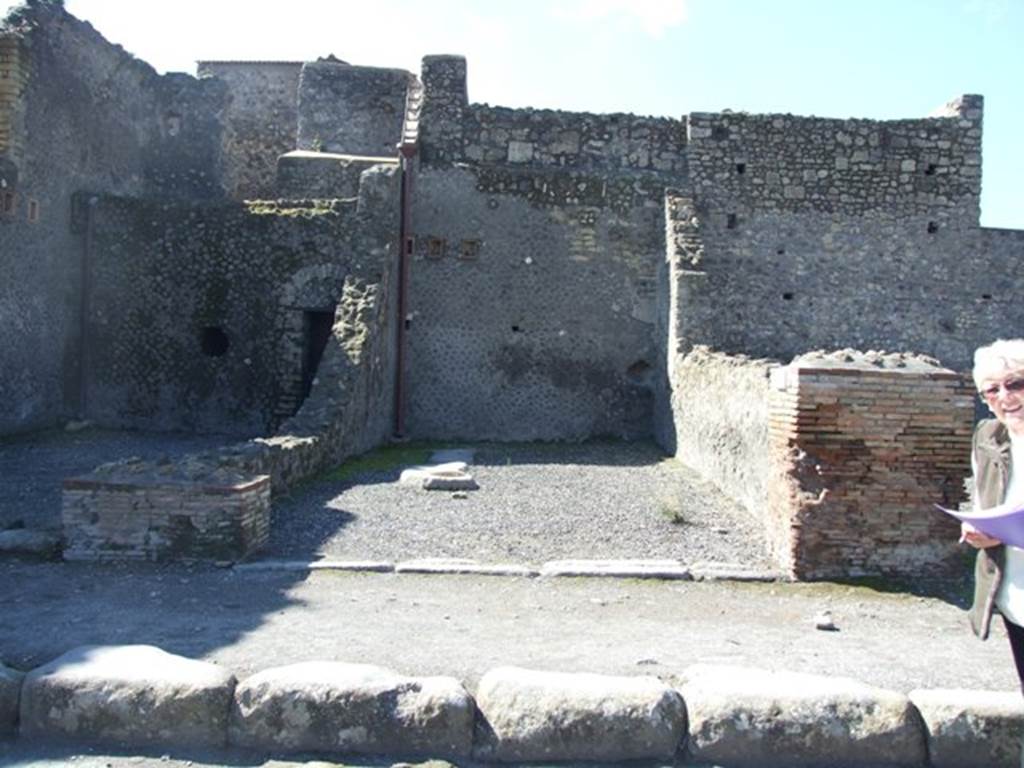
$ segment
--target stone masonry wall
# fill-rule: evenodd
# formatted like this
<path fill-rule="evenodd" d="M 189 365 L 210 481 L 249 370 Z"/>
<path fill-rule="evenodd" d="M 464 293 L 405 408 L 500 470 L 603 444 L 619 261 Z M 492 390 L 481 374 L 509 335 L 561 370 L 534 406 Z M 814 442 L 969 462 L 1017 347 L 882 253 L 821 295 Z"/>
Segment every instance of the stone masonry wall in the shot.
<path fill-rule="evenodd" d="M 268 435 L 167 462 L 124 461 L 102 467 L 88 475 L 66 481 L 64 489 L 64 533 L 73 557 L 81 559 L 140 558 L 241 559 L 265 544 L 270 510 L 263 493 L 281 492 L 306 478 L 383 442 L 391 433 L 394 418 L 395 334 L 392 319 L 396 297 L 392 269 L 396 250 L 398 175 L 392 166 L 379 166 L 364 172 L 355 210 L 345 210 L 355 257 L 326 264 L 318 261 L 301 268 L 281 286 L 276 313 L 279 326 L 270 338 L 280 346 L 261 350 L 260 370 L 276 362 L 279 387 L 286 395 L 302 357 L 301 342 L 293 334 L 305 306 L 331 307 L 335 318 L 308 397 L 292 401 L 297 412 Z M 338 216 L 336 200 L 311 217 L 308 206 L 286 201 L 262 203 L 248 215 L 265 217 L 272 234 L 278 227 L 309 237 Z M 236 373 L 257 365 L 254 360 L 226 361 Z"/>
<path fill-rule="evenodd" d="M 652 415 L 651 379 L 658 355 L 655 330 L 658 272 L 663 254 L 661 186 L 654 180 L 589 175 L 582 172 L 555 174 L 506 167 L 441 168 L 423 165 L 417 177 L 413 216 L 416 238 L 409 293 L 408 429 L 416 437 L 520 440 L 577 439 L 600 434 L 638 437 L 650 434 Z"/>
<path fill-rule="evenodd" d="M 406 94 L 414 75 L 404 70 L 351 66 L 342 62 L 322 60 L 304 64 L 299 84 L 298 149 L 374 157 L 396 157 L 404 118 Z"/>
<path fill-rule="evenodd" d="M 684 357 L 674 357 L 670 369 L 671 401 L 671 420 L 667 426 L 671 431 L 674 457 L 713 482 L 729 495 L 742 503 L 752 516 L 761 519 L 774 467 L 769 441 L 769 374 L 780 363 L 721 354 L 704 347 L 696 347 Z"/>
<path fill-rule="evenodd" d="M 660 357 L 658 316 L 664 253 L 663 199 L 665 183 L 685 181 L 685 126 L 677 121 L 642 117 L 496 108 L 467 103 L 465 59 L 438 55 L 424 59 L 419 165 L 414 187 L 413 220 L 415 247 L 411 266 L 408 386 L 410 434 L 422 437 L 478 437 L 510 440 L 579 439 L 595 435 L 646 436 L 652 433 L 654 392 Z"/>
<path fill-rule="evenodd" d="M 8 185 L 0 193 L 11 196 L 0 200 L 0 267 L 6 277 L 0 284 L 0 398 L 13 406 L 0 412 L 0 433 L 43 427 L 80 412 L 80 321 L 84 288 L 81 238 L 71 230 L 73 194 L 83 189 L 95 193 L 206 197 L 220 195 L 217 155 L 220 139 L 215 115 L 223 95 L 218 85 L 179 75 L 160 78 L 151 67 L 104 40 L 91 26 L 68 15 L 58 3 L 38 3 L 15 10 L 4 22 L 0 35 L 7 58 L 16 49 L 21 90 L 17 108 L 4 110 L 10 133 L 0 156 L 0 174 Z"/>
<path fill-rule="evenodd" d="M 27 60 L 19 38 L 13 35 L 0 35 L 0 156 L 8 156 L 15 165 L 21 161 L 25 140 L 23 124 L 24 116 L 24 93 L 28 83 Z M 15 179 L 6 180 L 12 187 Z"/>
<path fill-rule="evenodd" d="M 704 210 L 690 197 L 669 194 L 669 205 L 682 211 L 670 224 L 670 257 L 680 264 L 671 277 L 670 290 L 675 297 L 670 324 L 677 350 L 703 344 L 725 352 L 787 359 L 815 348 L 910 349 L 932 356 L 957 371 L 969 369 L 974 348 L 1024 326 L 1024 310 L 1016 300 L 1014 265 L 1024 254 L 1024 237 L 1019 232 L 983 229 L 953 221 L 930 232 L 931 215 L 894 216 L 877 210 L 859 215 L 755 212 L 731 224 L 728 217 Z"/>
<path fill-rule="evenodd" d="M 781 471 L 773 480 L 766 505 L 770 543 L 780 564 L 798 579 L 824 579 L 883 573 L 915 577 L 955 570 L 962 562 L 956 521 L 933 508 L 934 503 L 955 508 L 964 500 L 964 480 L 970 473 L 970 446 L 973 418 L 973 392 L 961 376 L 919 358 L 840 353 L 828 356 L 809 355 L 773 372 L 770 399 L 770 449 Z"/>
<path fill-rule="evenodd" d="M 224 127 L 221 151 L 225 189 L 234 200 L 269 199 L 276 197 L 274 187 L 277 157 L 295 149 L 298 118 L 298 88 L 302 62 L 256 62 L 200 61 L 197 68 L 199 78 L 215 78 L 227 85 L 228 101 L 221 118 Z"/>
<path fill-rule="evenodd" d="M 370 170 L 363 176 L 373 182 L 354 200 L 180 206 L 154 200 L 99 198 L 91 208 L 89 303 L 87 314 L 86 401 L 88 416 L 103 425 L 259 434 L 294 413 L 300 404 L 305 346 L 304 323 L 309 312 L 335 312 L 347 276 L 362 269 L 387 274 L 394 240 L 397 199 L 394 168 L 382 175 Z"/>
<path fill-rule="evenodd" d="M 179 206 L 164 202 L 104 197 L 93 208 L 89 282 L 91 286 L 86 329 L 86 414 L 98 423 L 110 426 L 258 434 L 269 426 L 282 388 L 277 359 L 285 341 L 279 334 L 283 314 L 302 311 L 275 301 L 273 286 L 283 287 L 296 273 L 322 263 L 340 268 L 342 279 L 357 251 L 353 244 L 355 203 L 278 209 L 230 204 L 210 206 Z M 332 309 L 338 293 L 313 309 Z"/>
<path fill-rule="evenodd" d="M 621 114 L 576 113 L 551 110 L 515 109 L 468 103 L 466 95 L 466 66 L 462 57 L 426 57 L 423 64 L 424 106 L 421 152 L 426 163 L 441 164 L 454 162 L 559 168 L 592 172 L 655 171 L 678 177 L 685 176 L 687 164 L 686 124 L 677 120 Z"/>
<path fill-rule="evenodd" d="M 786 115 L 750 115 L 742 113 L 692 113 L 688 119 L 689 144 L 687 150 L 694 193 L 716 214 L 743 216 L 755 210 L 860 214 L 881 210 L 893 215 L 930 216 L 941 226 L 950 220 L 978 225 L 981 174 L 981 140 L 983 99 L 979 96 L 965 96 L 942 108 L 940 116 L 916 120 L 838 120 Z"/>

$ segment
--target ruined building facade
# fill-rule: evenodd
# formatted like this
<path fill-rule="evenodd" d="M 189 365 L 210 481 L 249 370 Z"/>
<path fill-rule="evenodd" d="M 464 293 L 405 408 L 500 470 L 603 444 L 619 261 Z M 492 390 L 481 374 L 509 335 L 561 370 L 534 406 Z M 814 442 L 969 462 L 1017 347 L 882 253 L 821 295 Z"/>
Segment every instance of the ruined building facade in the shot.
<path fill-rule="evenodd" d="M 201 62 L 197 77 L 157 73 L 54 4 L 40 1 L 12 13 L 0 38 L 0 403 L 0 434 L 45 428 L 76 417 L 107 426 L 225 432 L 264 439 L 243 443 L 224 461 L 239 472 L 266 472 L 277 484 L 400 434 L 429 439 L 574 440 L 603 435 L 656 439 L 672 454 L 702 451 L 694 414 L 729 378 L 703 392 L 691 377 L 695 350 L 751 382 L 759 394 L 729 404 L 736 420 L 719 424 L 694 465 L 719 463 L 714 446 L 770 439 L 767 418 L 743 419 L 767 403 L 770 369 L 812 349 L 904 349 L 934 357 L 949 371 L 965 371 L 974 347 L 1021 325 L 1016 265 L 1024 252 L 1024 233 L 979 226 L 983 98 L 963 95 L 927 118 L 886 121 L 698 112 L 678 119 L 493 107 L 468 101 L 464 58 L 426 56 L 420 72 L 354 66 L 329 57 L 315 62 Z M 728 488 L 728 469 L 707 472 Z"/>

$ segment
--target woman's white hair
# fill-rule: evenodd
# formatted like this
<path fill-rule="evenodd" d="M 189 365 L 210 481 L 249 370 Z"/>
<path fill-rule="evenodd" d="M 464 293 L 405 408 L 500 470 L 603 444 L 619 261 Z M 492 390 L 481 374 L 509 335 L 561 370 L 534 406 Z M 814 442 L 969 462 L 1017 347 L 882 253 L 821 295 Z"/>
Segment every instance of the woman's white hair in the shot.
<path fill-rule="evenodd" d="M 1015 370 L 1024 369 L 1024 339 L 1000 339 L 986 346 L 978 348 L 974 354 L 974 364 L 972 374 L 976 388 L 980 389 L 982 381 L 988 378 L 997 377 L 1007 370 Z"/>

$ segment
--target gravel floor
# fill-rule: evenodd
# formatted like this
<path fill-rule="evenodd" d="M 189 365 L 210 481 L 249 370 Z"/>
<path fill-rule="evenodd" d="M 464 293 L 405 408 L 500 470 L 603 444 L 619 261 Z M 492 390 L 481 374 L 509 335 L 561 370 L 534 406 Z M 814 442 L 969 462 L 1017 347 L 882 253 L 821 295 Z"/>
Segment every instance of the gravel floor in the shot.
<path fill-rule="evenodd" d="M 573 558 L 671 558 L 690 564 L 703 561 L 735 564 L 753 568 L 768 568 L 759 525 L 741 508 L 691 471 L 665 456 L 651 443 L 592 442 L 580 444 L 478 444 L 471 470 L 480 487 L 458 499 L 450 492 L 424 490 L 397 482 L 402 467 L 354 475 L 344 481 L 312 483 L 275 504 L 269 557 L 324 557 L 397 560 L 426 557 L 463 557 L 490 563 L 539 564 L 547 560 Z"/>
<path fill-rule="evenodd" d="M 89 472 L 100 464 L 134 456 L 151 460 L 205 449 L 242 439 L 220 435 L 194 435 L 178 433 L 156 433 L 90 429 L 80 432 L 50 431 L 0 438 L 0 529 L 16 526 L 51 528 L 60 526 L 61 482 L 65 478 Z"/>
<path fill-rule="evenodd" d="M 471 470 L 480 487 L 460 499 L 449 492 L 423 490 L 397 483 L 403 465 L 355 474 L 341 481 L 316 480 L 275 501 L 271 543 L 263 557 L 297 559 L 326 558 L 400 560 L 427 557 L 463 557 L 490 563 L 537 565 L 549 560 L 573 558 L 666 558 L 693 564 L 699 562 L 726 563 L 749 568 L 768 569 L 759 525 L 732 501 L 687 468 L 666 458 L 654 443 L 592 442 L 577 444 L 477 444 Z M 152 459 L 206 449 L 239 439 L 224 436 L 89 430 L 76 433 L 53 431 L 1 440 L 0 448 L 0 529 L 14 526 L 59 527 L 61 479 L 90 471 L 101 463 L 134 456 Z"/>

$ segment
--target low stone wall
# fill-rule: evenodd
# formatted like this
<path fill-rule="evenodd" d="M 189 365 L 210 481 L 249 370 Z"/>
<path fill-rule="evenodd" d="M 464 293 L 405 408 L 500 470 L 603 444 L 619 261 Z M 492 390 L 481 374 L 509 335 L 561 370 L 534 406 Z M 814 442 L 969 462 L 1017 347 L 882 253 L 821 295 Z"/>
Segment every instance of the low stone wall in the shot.
<path fill-rule="evenodd" d="M 780 363 L 714 352 L 706 347 L 697 347 L 670 368 L 672 424 L 675 430 L 675 457 L 708 478 L 756 515 L 760 515 L 767 492 L 772 467 L 768 439 L 768 403 L 770 371 Z"/>
<path fill-rule="evenodd" d="M 765 768 L 841 764 L 848 767 L 959 768 L 1017 766 L 1024 707 L 1018 693 L 916 689 L 908 695 L 840 678 L 716 665 L 696 665 L 669 682 L 648 676 L 627 677 L 535 671 L 508 667 L 491 670 L 482 679 L 474 698 L 458 680 L 448 677 L 408 677 L 370 665 L 329 662 L 310 662 L 265 670 L 241 681 L 219 666 L 175 656 L 150 646 L 86 646 L 73 650 L 24 676 L 0 665 L 0 731 L 43 742 L 115 743 L 122 749 L 165 747 L 181 752 L 201 747 L 233 746 L 288 754 L 313 752 L 333 756 L 364 754 L 509 762 L 532 761 L 555 762 L 651 760 Z"/>

